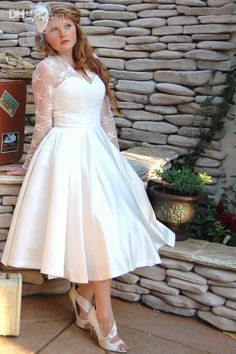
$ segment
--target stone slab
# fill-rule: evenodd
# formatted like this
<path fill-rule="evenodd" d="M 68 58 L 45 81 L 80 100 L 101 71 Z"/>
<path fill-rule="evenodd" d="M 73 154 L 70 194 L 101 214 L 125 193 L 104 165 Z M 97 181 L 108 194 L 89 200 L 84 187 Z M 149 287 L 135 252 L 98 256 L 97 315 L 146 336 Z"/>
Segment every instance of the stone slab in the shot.
<path fill-rule="evenodd" d="M 169 94 L 159 93 L 155 93 L 150 96 L 150 103 L 154 105 L 176 105 L 183 104 L 191 102 L 192 102 L 196 99 L 194 97 L 184 96 Z"/>
<path fill-rule="evenodd" d="M 96 54 L 100 57 L 107 57 L 111 59 L 113 58 L 128 59 L 143 58 L 148 57 L 149 53 L 147 52 L 133 51 L 129 52 L 125 50 L 116 49 L 98 48 L 96 50 Z M 128 79 L 127 77 L 124 79 Z M 142 74 L 145 75 L 145 73 Z"/>
<path fill-rule="evenodd" d="M 166 257 L 161 257 L 161 266 L 165 268 L 176 269 L 176 270 L 187 271 L 191 271 L 194 266 L 194 264 L 189 262 L 183 261 L 178 260 Z"/>
<path fill-rule="evenodd" d="M 154 28 L 154 31 L 158 28 L 165 26 L 167 21 L 165 20 L 167 19 L 161 18 L 150 17 L 148 18 L 141 18 L 134 20 L 129 21 L 128 24 L 131 27 L 139 27 L 150 28 Z M 155 33 L 153 32 L 153 34 L 157 34 Z"/>
<path fill-rule="evenodd" d="M 125 110 L 121 113 L 125 114 L 123 115 L 130 120 L 135 121 L 161 121 L 163 120 L 163 116 L 157 113 L 151 113 L 147 111 L 133 110 Z"/>
<path fill-rule="evenodd" d="M 210 291 L 203 294 L 196 294 L 192 292 L 183 290 L 182 293 L 188 297 L 197 301 L 202 304 L 209 306 L 220 306 L 224 304 L 225 302 L 225 298 L 221 296 L 215 294 L 211 292 Z"/>
<path fill-rule="evenodd" d="M 176 133 L 178 131 L 178 127 L 177 127 L 172 124 L 164 122 L 153 122 L 141 121 L 137 121 L 139 122 L 134 122 L 132 126 L 134 129 L 138 129 L 152 132 L 156 132 L 166 134 Z"/>
<path fill-rule="evenodd" d="M 64 294 L 68 292 L 70 288 L 70 282 L 65 279 L 58 278 L 50 280 L 45 280 L 43 284 L 39 285 L 24 283 L 22 289 L 22 295 L 25 296 L 40 294 L 49 295 Z"/>
<path fill-rule="evenodd" d="M 199 140 L 200 139 L 195 138 L 191 138 L 178 135 L 169 135 L 167 139 L 167 143 L 171 145 L 178 146 L 186 148 L 191 148 L 197 144 Z"/>
<path fill-rule="evenodd" d="M 209 118 L 207 119 L 202 116 L 195 115 L 191 114 L 179 114 L 175 115 L 173 114 L 171 115 L 166 115 L 165 118 L 167 121 L 178 126 L 189 126 L 193 127 L 198 126 L 202 126 L 204 123 L 204 126 L 210 126 L 211 122 L 211 121 Z"/>
<path fill-rule="evenodd" d="M 162 299 L 168 304 L 173 306 L 186 308 L 193 309 L 193 308 L 202 310 L 207 311 L 211 310 L 210 309 L 210 307 L 199 303 L 194 300 L 191 299 L 186 296 L 182 295 L 175 296 L 169 295 L 154 291 L 153 291 L 150 293 Z"/>
<path fill-rule="evenodd" d="M 235 321 L 236 321 L 236 311 L 225 306 L 219 306 L 217 307 L 212 307 L 212 309 L 213 313 L 214 313 L 220 316 L 225 317 L 229 319 L 231 319 Z"/>
<path fill-rule="evenodd" d="M 130 284 L 136 284 L 138 282 L 139 278 L 138 276 L 132 273 L 129 273 L 125 274 L 116 278 L 114 278 L 125 283 Z"/>
<path fill-rule="evenodd" d="M 153 280 L 162 281 L 165 279 L 166 275 L 166 271 L 163 269 L 157 266 L 152 266 L 150 267 L 143 267 L 137 268 L 132 272 L 135 274 L 139 276 Z M 137 147 L 136 149 L 138 149 Z"/>
<path fill-rule="evenodd" d="M 223 296 L 227 299 L 234 300 L 236 300 L 236 288 L 225 288 L 212 285 L 214 286 L 210 286 L 211 291 L 218 295 Z"/>
<path fill-rule="evenodd" d="M 146 104 L 148 103 L 148 97 L 147 95 L 133 94 L 126 92 L 116 91 L 116 93 L 115 94 L 118 99 L 122 101 L 137 102 L 137 103 Z"/>
<path fill-rule="evenodd" d="M 134 302 L 139 301 L 140 297 L 140 294 L 135 293 L 131 292 L 126 292 L 122 291 L 112 288 L 111 291 L 111 295 L 112 297 L 116 297 L 126 301 Z"/>
<path fill-rule="evenodd" d="M 151 34 L 151 30 L 146 28 L 138 27 L 129 27 L 119 26 L 123 28 L 118 28 L 115 32 L 116 35 L 127 36 L 127 37 L 132 36 L 149 36 L 147 35 Z"/>
<path fill-rule="evenodd" d="M 125 66 L 127 70 L 131 70 L 133 71 L 138 70 L 142 71 L 151 70 L 184 70 L 188 71 L 192 71 L 197 69 L 195 60 L 188 59 L 164 60 L 166 61 L 155 59 L 135 59 L 127 61 Z"/>
<path fill-rule="evenodd" d="M 185 53 L 184 57 L 189 59 L 198 60 L 202 60 L 219 61 L 223 61 L 228 59 L 229 57 L 227 54 L 212 50 L 200 49 L 193 49 L 195 50 L 191 50 L 186 53 Z"/>
<path fill-rule="evenodd" d="M 145 105 L 145 110 L 152 112 L 158 113 L 161 114 L 176 114 L 177 112 L 177 110 L 175 106 L 159 106 L 149 105 Z M 163 118 L 162 119 L 163 121 Z"/>
<path fill-rule="evenodd" d="M 112 288 L 115 289 L 126 292 L 134 293 L 139 294 L 145 294 L 149 293 L 149 290 L 138 285 L 134 284 L 128 284 L 114 280 L 112 280 Z"/>
<path fill-rule="evenodd" d="M 151 173 L 152 170 L 162 168 L 179 155 L 172 151 L 163 151 L 159 149 L 151 147 L 133 147 L 121 152 L 133 166 L 133 164 L 138 163 L 146 167 L 146 173 Z M 146 274 L 145 277 L 149 274 L 153 277 L 157 278 L 157 273 L 159 278 L 164 276 L 162 270 L 156 270 L 152 268 L 150 271 L 146 270 L 146 271 L 142 269 L 140 272 L 143 274 Z M 139 271 L 135 272 L 136 275 L 139 275 Z"/>
<path fill-rule="evenodd" d="M 221 15 L 220 17 L 217 15 L 209 15 L 207 16 L 199 16 L 198 18 L 201 24 L 202 23 L 217 23 L 215 24 L 224 23 L 229 24 L 236 23 L 236 20 L 234 15 Z"/>
<path fill-rule="evenodd" d="M 172 269 L 168 269 L 166 272 L 167 275 L 173 277 L 184 280 L 190 282 L 195 283 L 201 285 L 206 285 L 207 281 L 205 277 L 201 276 L 198 275 L 193 272 L 186 272 Z"/>
<path fill-rule="evenodd" d="M 101 62 L 109 69 L 114 69 L 123 70 L 124 68 L 125 63 L 123 59 L 107 58 L 101 58 Z"/>
<path fill-rule="evenodd" d="M 183 34 L 188 34 L 207 33 L 232 33 L 236 31 L 236 25 L 234 24 L 206 24 L 208 25 L 198 24 L 200 25 L 196 25 L 184 26 Z"/>
<path fill-rule="evenodd" d="M 204 265 L 215 268 L 232 270 L 235 271 L 236 269 L 236 247 L 225 246 L 221 244 L 213 243 L 209 243 L 208 241 L 200 240 L 189 239 L 184 241 L 176 242 L 176 246 L 173 248 L 167 246 L 163 246 L 160 250 L 160 254 L 164 256 L 179 259 L 195 262 Z"/>
<path fill-rule="evenodd" d="M 236 281 L 236 272 L 228 271 L 215 268 L 210 268 L 202 266 L 197 265 L 194 267 L 194 271 L 198 274 L 202 275 L 206 278 L 213 280 L 223 282 L 221 283 L 228 282 L 232 282 Z"/>
<path fill-rule="evenodd" d="M 160 282 L 147 279 L 143 278 L 141 278 L 140 281 L 140 285 L 149 289 L 157 291 L 163 293 L 171 295 L 178 296 L 179 292 L 180 292 L 179 289 L 170 286 L 165 282 Z"/>
<path fill-rule="evenodd" d="M 8 272 L 15 273 L 19 273 L 22 275 L 22 279 L 23 283 L 28 283 L 38 285 L 40 285 L 44 283 L 44 279 L 43 274 L 36 270 L 26 270 L 12 267 L 8 266 L 3 266 L 5 265 L 0 264 L 0 271 L 4 273 Z"/>
<path fill-rule="evenodd" d="M 224 331 L 229 331 L 236 332 L 236 321 L 230 320 L 212 313 L 210 312 L 200 311 L 200 309 L 197 313 L 198 317 L 206 321 L 215 327 L 220 329 Z"/>
<path fill-rule="evenodd" d="M 168 285 L 181 289 L 190 291 L 191 292 L 197 294 L 203 294 L 207 292 L 208 288 L 208 286 L 206 285 L 201 285 L 194 283 L 186 281 L 172 277 L 168 277 L 167 279 L 168 281 Z"/>
<path fill-rule="evenodd" d="M 159 51 L 153 52 L 150 54 L 150 58 L 155 59 L 178 59 L 183 58 L 184 54 L 183 52 L 179 51 L 161 50 L 163 51 Z"/>
<path fill-rule="evenodd" d="M 121 128 L 120 133 L 120 137 L 123 139 L 133 140 L 137 142 L 138 141 L 143 142 L 147 142 L 157 144 L 166 144 L 167 140 L 167 135 L 162 134 L 158 133 L 143 131 L 131 128 Z"/>
<path fill-rule="evenodd" d="M 116 89 L 122 91 L 139 94 L 148 94 L 153 92 L 155 88 L 155 83 L 152 81 L 139 81 L 123 80 L 119 80 L 117 86 L 116 84 Z"/>
<path fill-rule="evenodd" d="M 220 269 L 227 269 L 231 270 L 236 271 L 236 249 L 235 247 L 225 246 L 221 244 L 215 243 L 210 243 L 200 251 L 200 250 L 197 251 L 194 256 L 198 263 L 209 266 L 214 267 L 216 267 Z"/>
<path fill-rule="evenodd" d="M 192 86 L 201 86 L 205 84 L 210 78 L 211 77 L 211 73 L 208 69 L 203 71 L 197 71 L 199 72 L 193 71 L 156 71 L 154 74 L 154 78 L 156 82 L 162 82 L 175 83 L 183 85 Z"/>
<path fill-rule="evenodd" d="M 17 184 L 21 185 L 23 181 L 24 177 L 25 176 L 12 176 L 5 174 L 7 173 L 0 172 L 0 183 L 1 185 L 4 184 L 19 185 Z"/>
<path fill-rule="evenodd" d="M 211 69 L 217 71 L 226 71 L 226 72 L 231 70 L 231 66 L 232 66 L 229 60 L 225 61 L 218 61 L 218 62 L 210 60 L 198 60 L 197 65 L 198 69 Z"/>
<path fill-rule="evenodd" d="M 231 300 L 227 300 L 225 304 L 225 306 L 230 307 L 228 308 L 235 309 L 236 311 L 236 301 Z"/>
<path fill-rule="evenodd" d="M 0 231 L 0 241 L 5 241 L 7 239 L 8 233 L 8 229 L 6 228 L 1 228 Z"/>
<path fill-rule="evenodd" d="M 160 310 L 169 313 L 173 313 L 182 316 L 190 317 L 195 315 L 196 314 L 196 310 L 194 309 L 183 308 L 177 307 L 172 306 L 166 303 L 162 299 L 155 297 L 157 296 L 149 295 L 142 295 L 141 298 L 142 302 L 143 302 L 148 306 L 157 310 Z"/>
<path fill-rule="evenodd" d="M 4 214 L 0 214 L 0 228 L 9 228 L 11 223 L 12 218 L 12 214 L 10 213 L 2 213 Z"/>
<path fill-rule="evenodd" d="M 136 72 L 138 71 L 132 72 L 130 70 L 130 72 L 123 70 L 110 70 L 109 72 L 112 77 L 114 78 L 126 80 L 139 80 L 143 81 L 148 80 L 152 80 L 153 78 L 153 73 L 151 72 Z"/>
<path fill-rule="evenodd" d="M 90 42 L 93 47 L 100 47 L 111 48 L 120 49 L 124 47 L 125 43 L 125 37 L 112 35 L 89 35 L 88 38 Z"/>
<path fill-rule="evenodd" d="M 108 20 L 112 19 L 117 20 L 133 20 L 137 18 L 137 16 L 135 13 L 126 11 L 121 11 L 97 10 L 93 10 L 95 11 L 91 11 L 89 17 L 93 20 L 107 19 Z"/>
<path fill-rule="evenodd" d="M 194 43 L 169 43 L 167 47 L 168 50 L 179 51 L 188 52 L 195 49 L 196 48 L 196 44 Z M 185 52 L 183 56 L 185 57 Z"/>
<path fill-rule="evenodd" d="M 156 88 L 160 91 L 171 94 L 178 95 L 194 96 L 197 94 L 192 90 L 187 88 L 187 87 L 180 85 L 176 84 L 164 83 L 157 83 L 156 86 Z"/>

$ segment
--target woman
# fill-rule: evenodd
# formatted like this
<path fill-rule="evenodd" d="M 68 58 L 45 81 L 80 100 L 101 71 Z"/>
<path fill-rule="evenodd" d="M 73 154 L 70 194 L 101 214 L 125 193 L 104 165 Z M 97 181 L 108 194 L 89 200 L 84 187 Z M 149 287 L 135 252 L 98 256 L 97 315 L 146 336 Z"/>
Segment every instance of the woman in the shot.
<path fill-rule="evenodd" d="M 47 57 L 38 64 L 34 73 L 32 83 L 36 106 L 36 123 L 30 150 L 23 168 L 4 167 L 0 169 L 12 175 L 26 174 L 17 203 L 2 260 L 3 263 L 14 266 L 39 269 L 50 278 L 63 277 L 80 284 L 78 289 L 73 286 L 69 292 L 76 314 L 76 325 L 89 331 L 94 326 L 101 348 L 118 352 L 127 352 L 130 347 L 118 336 L 111 304 L 111 278 L 128 272 L 138 267 L 160 263 L 158 250 L 164 243 L 174 247 L 174 233 L 156 220 L 141 180 L 119 152 L 114 122 L 110 113 L 109 102 L 116 109 L 116 103 L 109 87 L 109 75 L 95 55 L 79 25 L 80 14 L 77 9 L 65 7 L 55 7 L 35 20 L 39 32 L 36 39 L 39 49 L 46 53 Z M 96 307 L 92 306 L 93 296 Z"/>

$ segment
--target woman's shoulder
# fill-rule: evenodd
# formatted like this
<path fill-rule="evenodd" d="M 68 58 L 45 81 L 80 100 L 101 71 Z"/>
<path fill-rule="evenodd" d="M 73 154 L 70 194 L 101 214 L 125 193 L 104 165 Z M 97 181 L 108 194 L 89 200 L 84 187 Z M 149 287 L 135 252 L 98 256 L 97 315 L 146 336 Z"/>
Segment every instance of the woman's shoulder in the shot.
<path fill-rule="evenodd" d="M 50 69 L 51 67 L 55 67 L 57 60 L 56 62 L 56 57 L 51 55 L 46 57 L 45 58 L 38 63 L 37 62 L 36 69 L 44 68 L 46 68 Z"/>
<path fill-rule="evenodd" d="M 33 78 L 40 76 L 47 77 L 47 78 L 55 76 L 58 70 L 57 69 L 57 64 L 56 60 L 54 56 L 48 56 L 42 60 L 37 64 L 33 74 Z"/>

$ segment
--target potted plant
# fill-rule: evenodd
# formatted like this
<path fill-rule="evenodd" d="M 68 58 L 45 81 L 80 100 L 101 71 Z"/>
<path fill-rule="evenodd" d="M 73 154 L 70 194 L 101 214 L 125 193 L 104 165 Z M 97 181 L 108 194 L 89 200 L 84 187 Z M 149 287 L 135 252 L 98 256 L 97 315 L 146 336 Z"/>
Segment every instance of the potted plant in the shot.
<path fill-rule="evenodd" d="M 148 194 L 155 213 L 158 220 L 164 223 L 176 233 L 176 240 L 182 240 L 188 238 L 182 226 L 187 223 L 190 222 L 194 214 L 194 203 L 198 202 L 202 197 L 203 195 L 202 191 L 204 184 L 211 182 L 211 177 L 205 173 L 195 173 L 190 168 L 182 167 L 178 168 L 174 167 L 166 171 L 154 170 L 154 179 L 149 182 L 148 187 Z"/>

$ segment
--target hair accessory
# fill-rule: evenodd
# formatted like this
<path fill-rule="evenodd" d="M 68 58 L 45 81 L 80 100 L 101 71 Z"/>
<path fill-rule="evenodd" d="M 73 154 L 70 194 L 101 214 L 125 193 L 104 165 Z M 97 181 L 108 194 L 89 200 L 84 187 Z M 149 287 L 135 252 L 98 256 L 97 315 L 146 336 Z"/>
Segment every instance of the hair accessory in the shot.
<path fill-rule="evenodd" d="M 49 11 L 45 4 L 44 4 L 40 2 L 35 6 L 34 6 L 32 10 L 33 14 L 33 21 L 35 26 L 38 33 L 43 33 L 46 29 L 48 24 L 49 18 Z"/>

